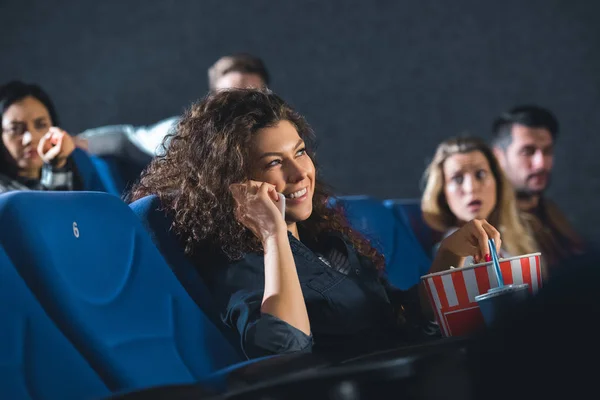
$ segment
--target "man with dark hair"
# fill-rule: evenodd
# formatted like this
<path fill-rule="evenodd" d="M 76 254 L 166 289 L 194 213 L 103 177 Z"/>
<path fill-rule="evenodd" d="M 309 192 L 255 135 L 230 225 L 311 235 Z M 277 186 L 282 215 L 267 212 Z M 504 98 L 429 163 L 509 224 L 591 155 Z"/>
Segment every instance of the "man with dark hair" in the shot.
<path fill-rule="evenodd" d="M 140 172 L 149 162 L 153 156 L 162 151 L 162 144 L 165 137 L 177 124 L 180 116 L 174 116 L 149 126 L 115 125 L 89 129 L 76 136 L 75 141 L 78 147 L 82 148 L 95 155 L 106 156 L 117 159 L 121 170 L 126 180 L 136 179 Z M 223 56 L 208 69 L 208 82 L 210 91 L 232 88 L 259 88 L 266 87 L 270 82 L 270 77 L 264 62 L 258 57 L 245 53 Z"/>
<path fill-rule="evenodd" d="M 583 243 L 556 205 L 544 197 L 544 192 L 549 185 L 554 158 L 554 146 L 559 130 L 559 124 L 556 118 L 549 110 L 533 105 L 522 105 L 504 113 L 495 120 L 492 127 L 492 144 L 494 152 L 505 173 L 516 190 L 519 207 L 530 225 L 547 265 L 547 273 L 552 273 L 552 268 L 563 259 L 583 250 Z"/>

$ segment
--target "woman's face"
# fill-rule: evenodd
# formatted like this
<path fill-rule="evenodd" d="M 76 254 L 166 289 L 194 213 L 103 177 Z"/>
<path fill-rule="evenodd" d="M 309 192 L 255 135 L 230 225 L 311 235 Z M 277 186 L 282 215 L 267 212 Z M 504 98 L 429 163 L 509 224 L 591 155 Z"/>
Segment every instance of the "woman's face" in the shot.
<path fill-rule="evenodd" d="M 487 219 L 495 208 L 496 204 L 497 183 L 487 159 L 481 151 L 473 151 L 465 154 L 455 154 L 447 158 L 443 165 L 444 187 L 444 192 L 450 209 L 461 225 L 473 219 Z"/>
<path fill-rule="evenodd" d="M 251 159 L 251 171 L 250 178 L 257 181 L 266 182 L 274 185 L 277 191 L 286 197 L 285 219 L 288 224 L 306 220 L 312 214 L 312 202 L 315 186 L 315 166 L 306 151 L 304 142 L 300 137 L 294 125 L 286 120 L 282 120 L 276 126 L 260 129 L 253 139 L 250 155 Z"/>
<path fill-rule="evenodd" d="M 37 146 L 43 135 L 47 133 L 52 124 L 48 110 L 41 102 L 32 96 L 28 96 L 14 103 L 8 107 L 2 116 L 2 141 L 11 159 L 9 161 L 16 165 L 21 173 L 36 172 L 42 167 L 43 163 L 37 151 Z"/>

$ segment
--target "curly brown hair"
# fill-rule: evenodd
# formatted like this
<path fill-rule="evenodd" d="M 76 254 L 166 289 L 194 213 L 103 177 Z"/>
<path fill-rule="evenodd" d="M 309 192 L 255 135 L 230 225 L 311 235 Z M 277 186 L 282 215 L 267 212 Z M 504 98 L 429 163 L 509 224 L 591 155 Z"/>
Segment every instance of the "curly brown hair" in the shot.
<path fill-rule="evenodd" d="M 173 218 L 172 228 L 189 256 L 196 254 L 207 241 L 218 248 L 231 260 L 239 259 L 245 253 L 262 251 L 262 245 L 252 232 L 235 219 L 234 215 L 235 203 L 229 189 L 230 185 L 248 180 L 250 143 L 253 137 L 260 129 L 275 126 L 279 121 L 286 120 L 293 124 L 306 145 L 307 153 L 315 163 L 315 134 L 304 118 L 279 97 L 267 89 L 235 89 L 210 93 L 202 100 L 193 104 L 184 114 L 174 133 L 167 136 L 164 143 L 170 142 L 164 154 L 156 157 L 142 174 L 139 182 L 134 185 L 128 196 L 128 201 L 133 201 L 152 194 L 157 195 L 165 212 Z M 312 213 L 308 219 L 297 224 L 307 239 L 317 240 L 323 232 L 341 232 L 360 254 L 370 259 L 380 272 L 384 267 L 384 258 L 367 240 L 351 228 L 341 207 L 330 205 L 331 191 L 325 184 L 316 179 Z"/>

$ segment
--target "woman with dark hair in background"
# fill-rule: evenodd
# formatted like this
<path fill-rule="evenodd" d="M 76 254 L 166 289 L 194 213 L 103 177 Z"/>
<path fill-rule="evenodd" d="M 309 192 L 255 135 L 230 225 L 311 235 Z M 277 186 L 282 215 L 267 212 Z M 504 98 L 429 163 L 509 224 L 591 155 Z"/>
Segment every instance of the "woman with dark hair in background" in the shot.
<path fill-rule="evenodd" d="M 360 235 L 351 229 L 341 210 L 327 206 L 331 195 L 319 177 L 314 162 L 314 134 L 305 119 L 276 95 L 264 90 L 228 90 L 215 92 L 190 108 L 178 124 L 165 154 L 154 159 L 132 191 L 130 199 L 135 200 L 150 195 L 158 195 L 162 208 L 173 220 L 171 228 L 206 282 L 215 299 L 224 324 L 239 338 L 237 343 L 248 357 L 311 350 L 320 354 L 361 353 L 399 345 L 415 338 L 407 333 L 420 324 L 402 310 L 407 301 L 403 293 L 386 282 L 382 276 L 386 260 Z M 487 239 L 492 236 L 500 246 L 500 235 L 487 221 L 477 220 L 465 225 L 443 241 L 430 272 L 441 271 L 466 256 L 488 254 Z"/>
<path fill-rule="evenodd" d="M 0 143 L 0 192 L 19 190 L 103 190 L 97 180 L 84 181 L 78 172 L 74 158 L 74 152 L 78 152 L 70 135 L 58 127 L 59 121 L 55 108 L 49 96 L 37 85 L 13 81 L 0 87 L 0 111 L 2 115 L 2 139 Z"/>

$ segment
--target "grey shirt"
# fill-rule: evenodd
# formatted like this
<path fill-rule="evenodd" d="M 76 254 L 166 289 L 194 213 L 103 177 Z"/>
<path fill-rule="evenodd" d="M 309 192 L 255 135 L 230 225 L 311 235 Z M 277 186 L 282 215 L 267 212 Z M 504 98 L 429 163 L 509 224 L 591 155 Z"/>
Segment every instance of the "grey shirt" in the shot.
<path fill-rule="evenodd" d="M 77 136 L 88 140 L 88 149 L 90 153 L 102 156 L 121 156 L 122 158 L 141 163 L 147 163 L 148 159 L 156 155 L 162 154 L 166 148 L 163 145 L 164 139 L 169 133 L 173 132 L 179 120 L 179 117 L 171 117 L 149 126 L 117 125 L 105 126 L 86 130 Z M 167 147 L 168 143 L 164 144 Z"/>

